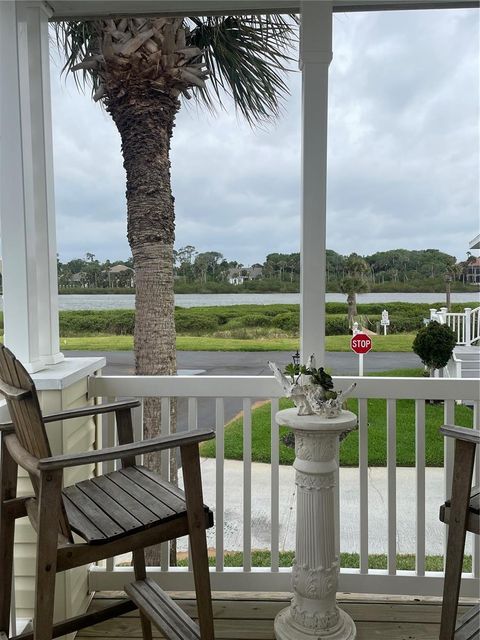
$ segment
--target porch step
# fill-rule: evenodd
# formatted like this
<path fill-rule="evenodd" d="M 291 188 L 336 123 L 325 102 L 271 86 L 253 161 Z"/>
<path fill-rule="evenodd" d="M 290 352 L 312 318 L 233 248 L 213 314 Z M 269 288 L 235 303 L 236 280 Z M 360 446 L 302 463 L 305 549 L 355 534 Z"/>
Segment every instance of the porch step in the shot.
<path fill-rule="evenodd" d="M 156 582 L 148 578 L 125 585 L 125 591 L 129 597 L 136 605 L 164 635 L 170 640 L 200 640 L 200 632 L 198 627 L 192 620 L 166 592 L 161 589 Z"/>

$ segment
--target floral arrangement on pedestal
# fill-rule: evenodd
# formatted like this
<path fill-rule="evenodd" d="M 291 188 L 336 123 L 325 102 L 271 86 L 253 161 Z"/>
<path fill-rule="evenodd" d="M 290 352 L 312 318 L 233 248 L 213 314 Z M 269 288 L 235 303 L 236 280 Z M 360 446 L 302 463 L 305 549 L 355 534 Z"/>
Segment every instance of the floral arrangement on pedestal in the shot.
<path fill-rule="evenodd" d="M 312 354 L 305 365 L 300 364 L 300 356 L 298 351 L 292 357 L 293 362 L 286 365 L 283 373 L 275 362 L 268 361 L 269 366 L 277 380 L 284 389 L 286 397 L 291 398 L 298 409 L 298 415 L 302 416 L 309 415 L 322 415 L 328 418 L 334 418 L 340 415 L 343 402 L 356 386 L 354 382 L 346 391 L 335 391 L 332 378 L 323 367 L 316 368 L 314 355 Z"/>

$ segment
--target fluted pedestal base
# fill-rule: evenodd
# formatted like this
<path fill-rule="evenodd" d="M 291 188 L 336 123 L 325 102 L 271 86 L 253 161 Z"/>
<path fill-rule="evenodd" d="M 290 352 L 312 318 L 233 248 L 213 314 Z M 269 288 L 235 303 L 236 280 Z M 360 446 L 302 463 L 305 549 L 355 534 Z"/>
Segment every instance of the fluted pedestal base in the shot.
<path fill-rule="evenodd" d="M 326 629 L 308 629 L 298 626 L 292 618 L 290 607 L 284 609 L 276 616 L 274 626 L 275 636 L 277 640 L 352 640 L 356 639 L 356 628 L 354 623 L 350 616 L 342 610 L 339 610 L 339 618 L 336 626 Z"/>
<path fill-rule="evenodd" d="M 343 410 L 339 416 L 330 419 L 317 415 L 299 416 L 296 409 L 287 409 L 276 413 L 277 424 L 292 428 L 295 434 L 295 459 L 294 464 L 297 501 L 296 536 L 296 552 L 292 570 L 292 585 L 293 597 L 290 607 L 280 612 L 275 621 L 275 636 L 277 640 L 355 640 L 356 628 L 352 619 L 336 605 L 336 601 L 339 567 L 339 559 L 336 547 L 336 525 L 338 514 L 335 510 L 335 495 L 336 473 L 338 469 L 338 448 L 339 436 L 355 427 L 357 419 L 353 413 Z"/>

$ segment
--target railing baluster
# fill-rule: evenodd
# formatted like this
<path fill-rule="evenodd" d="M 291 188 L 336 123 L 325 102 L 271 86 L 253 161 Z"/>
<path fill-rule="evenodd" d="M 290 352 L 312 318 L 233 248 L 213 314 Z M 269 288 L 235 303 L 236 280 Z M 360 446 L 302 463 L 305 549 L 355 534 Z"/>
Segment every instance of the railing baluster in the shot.
<path fill-rule="evenodd" d="M 396 575 L 396 470 L 396 401 L 393 399 L 387 399 L 387 465 L 388 487 L 388 552 L 387 567 L 389 575 Z"/>
<path fill-rule="evenodd" d="M 132 415 L 133 433 L 134 441 L 141 441 L 143 438 L 143 399 L 141 399 L 141 404 L 139 407 L 132 409 Z M 143 464 L 143 456 L 140 456 L 140 464 Z"/>
<path fill-rule="evenodd" d="M 224 398 L 217 398 L 215 402 L 216 410 L 216 509 L 215 516 L 216 538 L 216 571 L 224 571 L 224 433 L 225 423 Z"/>
<path fill-rule="evenodd" d="M 444 440 L 444 496 L 445 500 L 451 498 L 451 491 L 453 475 L 453 464 L 455 443 L 453 438 L 445 437 Z M 444 400 L 444 423 L 452 425 L 455 424 L 455 403 L 451 400 Z M 444 526 L 444 558 L 445 560 L 447 547 L 448 533 L 448 526 Z"/>
<path fill-rule="evenodd" d="M 279 474 L 279 428 L 275 420 L 275 416 L 279 409 L 279 403 L 278 399 L 271 399 L 271 568 L 272 572 L 278 572 L 279 568 Z"/>
<path fill-rule="evenodd" d="M 475 578 L 480 577 L 480 536 L 477 535 L 473 535 L 472 552 L 472 571 Z M 474 480 L 473 482 L 474 486 L 480 486 L 480 446 L 477 446 L 474 476 Z M 474 402 L 473 419 L 473 428 L 480 431 L 480 403 L 478 400 Z"/>
<path fill-rule="evenodd" d="M 115 414 L 111 412 L 102 416 L 102 446 L 103 448 L 116 446 L 116 435 Z M 114 471 L 115 467 L 115 461 L 107 461 L 102 463 L 102 474 L 106 474 Z M 106 571 L 110 571 L 114 570 L 116 557 L 110 557 L 105 560 Z M 108 397 L 107 400 L 108 403 L 114 402 L 116 398 Z"/>
<path fill-rule="evenodd" d="M 116 443 L 115 413 L 113 412 L 102 415 L 102 448 L 110 447 L 114 447 Z M 106 474 L 115 470 L 115 461 L 107 461 L 102 463 L 102 474 Z M 115 402 L 116 398 L 109 397 L 107 399 L 107 403 Z"/>
<path fill-rule="evenodd" d="M 198 423 L 198 399 L 195 397 L 188 397 L 187 416 L 187 427 L 188 431 L 191 431 L 197 429 Z M 190 545 L 190 539 L 188 539 L 187 547 L 188 549 L 188 564 L 189 570 L 192 570 L 191 556 Z"/>
<path fill-rule="evenodd" d="M 415 444 L 416 466 L 416 574 L 420 576 L 425 576 L 425 400 L 415 400 Z"/>
<path fill-rule="evenodd" d="M 196 430 L 198 421 L 198 403 L 197 398 L 191 396 L 188 400 L 188 431 Z"/>
<path fill-rule="evenodd" d="M 363 398 L 358 400 L 359 449 L 359 489 L 360 501 L 359 505 L 360 513 L 360 573 L 367 574 L 369 567 L 368 551 L 369 543 L 368 538 L 369 534 L 368 493 L 368 400 Z"/>
<path fill-rule="evenodd" d="M 244 399 L 243 402 L 243 494 L 243 563 L 244 571 L 251 571 L 251 492 L 252 484 L 251 459 L 252 455 L 251 436 L 251 399 Z"/>
<path fill-rule="evenodd" d="M 170 435 L 170 397 L 163 397 L 161 400 L 161 435 Z M 164 480 L 168 481 L 170 477 L 170 450 L 167 449 L 161 452 L 161 476 Z M 162 571 L 169 571 L 169 542 L 161 543 L 161 567 Z"/>

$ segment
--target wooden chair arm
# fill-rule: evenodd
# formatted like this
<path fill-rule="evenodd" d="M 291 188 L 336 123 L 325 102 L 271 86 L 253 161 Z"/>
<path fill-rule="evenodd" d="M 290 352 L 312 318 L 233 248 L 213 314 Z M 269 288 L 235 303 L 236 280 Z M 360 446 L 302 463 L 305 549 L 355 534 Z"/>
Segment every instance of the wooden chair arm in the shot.
<path fill-rule="evenodd" d="M 56 413 L 43 415 L 44 423 L 48 423 L 58 421 L 93 415 L 97 415 L 116 411 L 124 409 L 135 408 L 141 405 L 139 400 L 131 400 L 119 401 L 111 403 L 106 403 L 98 405 L 90 405 L 74 409 L 61 411 Z M 8 422 L 0 423 L 0 433 L 14 433 L 14 427 L 12 421 Z"/>
<path fill-rule="evenodd" d="M 78 466 L 106 461 L 119 459 L 130 456 L 134 456 L 167 449 L 186 446 L 198 443 L 215 437 L 215 432 L 210 429 L 198 429 L 193 431 L 180 434 L 174 434 L 166 436 L 161 436 L 151 439 L 104 449 L 76 454 L 70 454 L 54 456 L 39 460 L 37 468 L 41 471 L 47 471 L 61 469 L 74 466 Z"/>
<path fill-rule="evenodd" d="M 443 425 L 440 429 L 440 431 L 443 435 L 448 437 L 452 437 L 458 440 L 462 440 L 468 442 L 476 444 L 480 444 L 480 431 L 468 428 L 456 426 L 448 425 Z"/>
<path fill-rule="evenodd" d="M 23 469 L 29 473 L 38 477 L 40 474 L 38 467 L 38 459 L 31 455 L 20 443 L 16 435 L 12 433 L 12 434 L 3 437 L 3 441 L 14 461 Z"/>
<path fill-rule="evenodd" d="M 111 403 L 107 403 L 98 405 L 91 405 L 75 409 L 67 410 L 51 414 L 43 415 L 43 419 L 45 423 L 75 418 L 112 412 L 124 409 L 135 408 L 140 406 L 140 401 L 133 399 L 131 400 L 119 401 Z"/>

